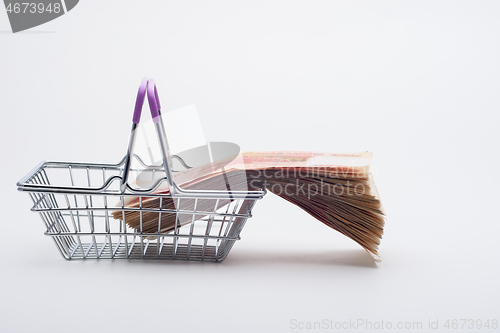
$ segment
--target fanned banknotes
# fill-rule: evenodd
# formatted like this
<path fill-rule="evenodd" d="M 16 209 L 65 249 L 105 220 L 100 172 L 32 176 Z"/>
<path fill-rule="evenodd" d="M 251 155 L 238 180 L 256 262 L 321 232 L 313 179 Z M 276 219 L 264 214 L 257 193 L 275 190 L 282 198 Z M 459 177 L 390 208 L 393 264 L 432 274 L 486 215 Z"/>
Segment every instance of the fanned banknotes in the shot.
<path fill-rule="evenodd" d="M 184 189 L 207 190 L 252 190 L 265 189 L 299 207 L 316 219 L 353 240 L 369 252 L 379 262 L 378 248 L 382 237 L 385 219 L 382 205 L 370 172 L 371 153 L 344 154 L 305 152 L 275 152 L 249 152 L 241 154 L 229 163 L 222 161 L 178 172 L 174 177 L 177 184 Z M 173 230 L 176 222 L 176 214 L 164 214 L 160 217 L 158 212 L 142 212 L 142 232 L 158 232 L 159 221 L 161 220 L 160 232 L 169 232 Z M 114 211 L 113 218 L 121 220 L 125 215 L 125 220 L 129 227 L 139 230 L 140 220 L 139 211 Z M 141 204 L 143 208 L 158 208 L 161 200 L 157 197 L 143 198 Z M 162 209 L 176 209 L 173 199 L 162 198 L 161 203 Z M 137 208 L 139 203 L 137 198 L 125 203 L 125 208 Z M 229 204 L 232 198 L 219 201 L 219 208 Z M 204 206 L 203 200 L 197 203 L 200 211 L 212 209 Z M 185 225 L 191 223 L 191 219 L 177 220 L 178 225 Z M 168 194 L 168 188 L 160 188 L 155 193 Z M 192 203 L 187 202 L 185 209 L 192 209 L 194 205 L 194 198 Z"/>

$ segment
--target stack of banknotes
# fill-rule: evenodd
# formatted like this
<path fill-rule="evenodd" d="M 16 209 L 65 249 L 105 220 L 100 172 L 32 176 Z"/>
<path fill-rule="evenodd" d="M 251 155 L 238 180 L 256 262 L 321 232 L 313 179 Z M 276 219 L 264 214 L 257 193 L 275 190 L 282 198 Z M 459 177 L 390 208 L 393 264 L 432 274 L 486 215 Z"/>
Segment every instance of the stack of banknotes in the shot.
<path fill-rule="evenodd" d="M 383 209 L 370 171 L 371 153 L 367 152 L 350 154 L 278 151 L 272 152 L 249 152 L 241 154 L 230 161 L 220 161 L 178 172 L 174 176 L 175 181 L 182 189 L 197 190 L 244 191 L 251 191 L 264 189 L 299 207 L 316 219 L 353 240 L 369 252 L 378 261 L 378 249 L 382 236 L 385 219 Z M 171 232 L 175 227 L 193 223 L 192 215 L 182 218 L 181 214 L 160 214 L 156 212 L 150 212 L 129 211 L 117 210 L 112 213 L 114 218 L 120 220 L 125 219 L 128 226 L 137 230 L 142 226 L 142 232 Z M 183 207 L 176 207 L 176 200 L 168 197 L 151 197 L 133 198 L 124 203 L 124 208 L 160 208 L 167 210 L 191 210 L 196 206 L 196 211 L 209 211 L 229 205 L 233 199 L 229 196 L 225 199 L 218 200 L 216 208 L 212 200 L 204 199 L 183 201 Z M 155 190 L 156 194 L 169 194 L 169 189 L 165 186 Z M 196 215 L 196 220 L 204 215 Z"/>

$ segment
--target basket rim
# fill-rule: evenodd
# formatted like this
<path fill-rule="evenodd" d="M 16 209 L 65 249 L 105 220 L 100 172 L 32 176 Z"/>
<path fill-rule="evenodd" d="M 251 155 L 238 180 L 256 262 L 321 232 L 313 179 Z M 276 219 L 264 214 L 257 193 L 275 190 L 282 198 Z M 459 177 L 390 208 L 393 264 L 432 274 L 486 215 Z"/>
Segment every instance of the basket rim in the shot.
<path fill-rule="evenodd" d="M 127 184 L 127 188 L 128 192 L 123 192 L 119 190 L 108 190 L 112 183 L 116 181 L 121 181 L 122 177 L 117 175 L 108 177 L 108 178 L 101 187 L 59 186 L 47 184 L 28 184 L 29 181 L 47 167 L 56 168 L 102 168 L 119 170 L 124 163 L 125 157 L 117 164 L 72 162 L 62 161 L 42 161 L 20 180 L 16 184 L 18 191 L 35 192 L 44 192 L 64 194 L 87 194 L 100 195 L 123 196 L 134 196 L 134 197 L 146 195 L 150 197 L 179 198 L 205 198 L 222 199 L 226 198 L 243 199 L 252 199 L 259 200 L 268 192 L 264 189 L 253 191 L 229 191 L 203 190 L 184 190 L 176 185 L 176 193 L 172 194 L 163 194 L 153 193 L 162 183 L 166 181 L 166 178 L 160 178 L 150 189 L 140 190 L 134 189 Z"/>

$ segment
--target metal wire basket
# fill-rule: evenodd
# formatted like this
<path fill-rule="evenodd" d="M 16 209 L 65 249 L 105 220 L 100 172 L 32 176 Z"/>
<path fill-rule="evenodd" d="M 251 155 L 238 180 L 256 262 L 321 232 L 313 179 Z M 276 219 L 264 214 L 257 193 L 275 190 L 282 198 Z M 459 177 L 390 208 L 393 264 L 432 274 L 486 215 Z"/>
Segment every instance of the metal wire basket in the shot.
<path fill-rule="evenodd" d="M 43 162 L 17 183 L 18 190 L 28 192 L 33 202 L 32 211 L 39 213 L 46 228 L 45 234 L 51 237 L 64 259 L 174 259 L 216 261 L 224 261 L 235 241 L 240 239 L 240 233 L 251 213 L 254 203 L 265 195 L 265 191 L 206 191 L 181 189 L 173 180 L 172 157 L 169 150 L 162 119 L 157 91 L 153 81 L 144 79 L 138 93 L 131 135 L 126 156 L 117 164 L 78 163 L 68 162 Z M 146 93 L 162 152 L 163 164 L 159 166 L 146 165 L 133 152 L 136 129 Z M 133 188 L 128 182 L 130 172 L 138 171 L 130 167 L 134 157 L 147 169 L 165 174 L 148 189 Z M 152 233 L 151 224 L 143 233 L 143 214 L 158 214 L 158 226 Z M 132 228 L 127 225 L 127 212 L 139 212 L 140 228 Z M 176 220 L 173 230 L 163 231 L 161 222 L 167 213 Z M 160 195 L 154 191 L 166 182 L 170 193 Z M 136 198 L 139 204 L 134 208 L 125 205 L 131 197 Z M 157 206 L 143 205 L 144 202 L 151 202 L 151 198 L 159 198 Z M 122 211 L 122 220 L 114 219 L 111 212 Z M 174 203 L 174 209 L 166 209 L 164 204 L 167 200 Z"/>

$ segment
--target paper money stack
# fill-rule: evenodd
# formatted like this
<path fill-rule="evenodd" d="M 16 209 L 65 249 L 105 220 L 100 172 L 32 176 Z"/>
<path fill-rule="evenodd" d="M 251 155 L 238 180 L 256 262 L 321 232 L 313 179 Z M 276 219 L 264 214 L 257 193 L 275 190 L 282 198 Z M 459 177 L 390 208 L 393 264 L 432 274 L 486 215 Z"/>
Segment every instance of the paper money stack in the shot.
<path fill-rule="evenodd" d="M 174 177 L 177 184 L 185 189 L 208 190 L 249 190 L 266 189 L 302 209 L 318 220 L 355 241 L 370 253 L 378 261 L 378 248 L 383 233 L 384 221 L 383 209 L 370 172 L 371 153 L 347 154 L 303 152 L 248 152 L 241 155 L 229 163 L 222 162 L 178 172 Z M 142 212 L 142 232 L 171 232 L 176 224 L 176 214 L 163 214 L 160 219 L 158 212 Z M 116 211 L 111 214 L 116 219 L 124 219 L 129 227 L 139 230 L 140 222 L 139 211 Z M 159 197 L 142 198 L 141 204 L 135 199 L 126 203 L 126 208 L 157 208 L 161 205 Z M 185 203 L 186 207 L 176 207 L 173 199 L 163 198 L 161 202 L 162 209 L 193 209 L 194 201 Z M 200 200 L 197 204 L 197 211 L 213 209 L 213 202 Z M 228 199 L 218 201 L 219 208 L 227 205 L 232 201 Z M 177 220 L 178 226 L 190 223 L 191 219 Z M 163 188 L 155 192 L 168 194 L 168 189 Z"/>

